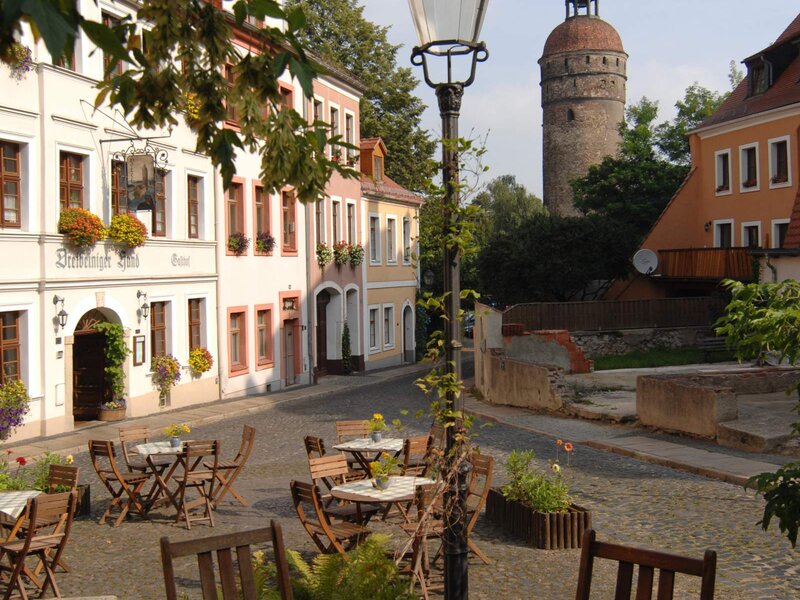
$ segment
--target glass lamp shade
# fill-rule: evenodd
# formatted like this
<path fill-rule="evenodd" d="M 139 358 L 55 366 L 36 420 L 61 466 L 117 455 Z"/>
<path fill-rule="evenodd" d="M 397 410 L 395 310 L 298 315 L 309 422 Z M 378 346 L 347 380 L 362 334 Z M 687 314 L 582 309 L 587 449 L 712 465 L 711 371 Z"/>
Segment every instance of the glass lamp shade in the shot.
<path fill-rule="evenodd" d="M 455 42 L 472 45 L 478 42 L 488 0 L 408 0 L 421 48 L 440 42 Z M 431 49 L 427 51 L 434 53 L 438 53 Z"/>

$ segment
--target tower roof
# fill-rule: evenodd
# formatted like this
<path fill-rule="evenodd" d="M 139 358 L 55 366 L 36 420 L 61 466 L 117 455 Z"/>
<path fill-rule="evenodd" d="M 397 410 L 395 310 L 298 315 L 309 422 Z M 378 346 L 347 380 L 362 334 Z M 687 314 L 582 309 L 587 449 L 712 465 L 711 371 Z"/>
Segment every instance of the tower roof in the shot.
<path fill-rule="evenodd" d="M 554 29 L 548 37 L 544 47 L 543 56 L 572 51 L 599 50 L 613 51 L 625 53 L 619 33 L 610 24 L 596 16 L 579 15 L 570 17 Z"/>

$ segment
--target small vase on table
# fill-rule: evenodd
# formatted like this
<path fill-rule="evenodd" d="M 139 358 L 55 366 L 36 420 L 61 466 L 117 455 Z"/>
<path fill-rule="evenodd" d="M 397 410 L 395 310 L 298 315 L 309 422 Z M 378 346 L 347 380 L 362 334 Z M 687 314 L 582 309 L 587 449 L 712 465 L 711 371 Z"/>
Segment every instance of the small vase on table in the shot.
<path fill-rule="evenodd" d="M 372 432 L 371 433 L 371 438 L 372 442 L 376 443 L 381 441 L 382 439 L 382 432 L 378 431 L 374 431 Z"/>
<path fill-rule="evenodd" d="M 173 437 L 175 436 L 171 437 L 170 438 L 170 446 L 173 448 L 177 448 L 181 446 L 181 439 L 178 437 Z"/>
<path fill-rule="evenodd" d="M 374 487 L 380 490 L 386 490 L 389 486 L 389 479 L 388 475 L 379 475 L 374 478 Z"/>

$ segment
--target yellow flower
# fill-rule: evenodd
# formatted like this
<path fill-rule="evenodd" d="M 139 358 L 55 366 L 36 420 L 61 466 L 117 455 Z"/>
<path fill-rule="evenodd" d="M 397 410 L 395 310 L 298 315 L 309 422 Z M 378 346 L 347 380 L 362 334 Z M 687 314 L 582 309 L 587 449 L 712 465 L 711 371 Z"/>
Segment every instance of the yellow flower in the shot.
<path fill-rule="evenodd" d="M 65 457 L 65 464 L 69 465 L 73 464 L 74 460 L 73 456 L 70 454 Z"/>
<path fill-rule="evenodd" d="M 551 466 L 551 470 L 552 469 L 554 473 L 560 473 L 561 469 L 560 467 L 557 463 L 553 463 Z"/>
<path fill-rule="evenodd" d="M 381 458 L 387 460 L 388 460 L 392 457 L 387 452 L 383 452 L 381 455 Z"/>
<path fill-rule="evenodd" d="M 563 445 L 563 441 L 561 439 L 557 439 L 555 443 L 556 443 L 557 446 L 561 446 Z"/>
<path fill-rule="evenodd" d="M 374 413 L 373 416 L 373 420 L 383 420 L 384 418 L 382 414 L 378 413 Z"/>

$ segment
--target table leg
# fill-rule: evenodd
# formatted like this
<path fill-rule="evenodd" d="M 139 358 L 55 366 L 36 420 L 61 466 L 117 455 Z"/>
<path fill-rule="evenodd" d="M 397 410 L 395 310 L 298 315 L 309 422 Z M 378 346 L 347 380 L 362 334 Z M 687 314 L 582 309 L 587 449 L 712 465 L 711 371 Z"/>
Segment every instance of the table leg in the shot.
<path fill-rule="evenodd" d="M 158 488 L 155 493 L 151 492 L 148 496 L 152 496 L 148 504 L 147 510 L 148 512 L 153 509 L 164 504 L 172 504 L 178 511 L 178 505 L 173 493 L 170 490 L 168 484 L 179 464 L 183 464 L 180 456 L 163 475 L 159 471 L 153 461 L 152 455 L 147 455 L 146 460 L 152 471 Z"/>

